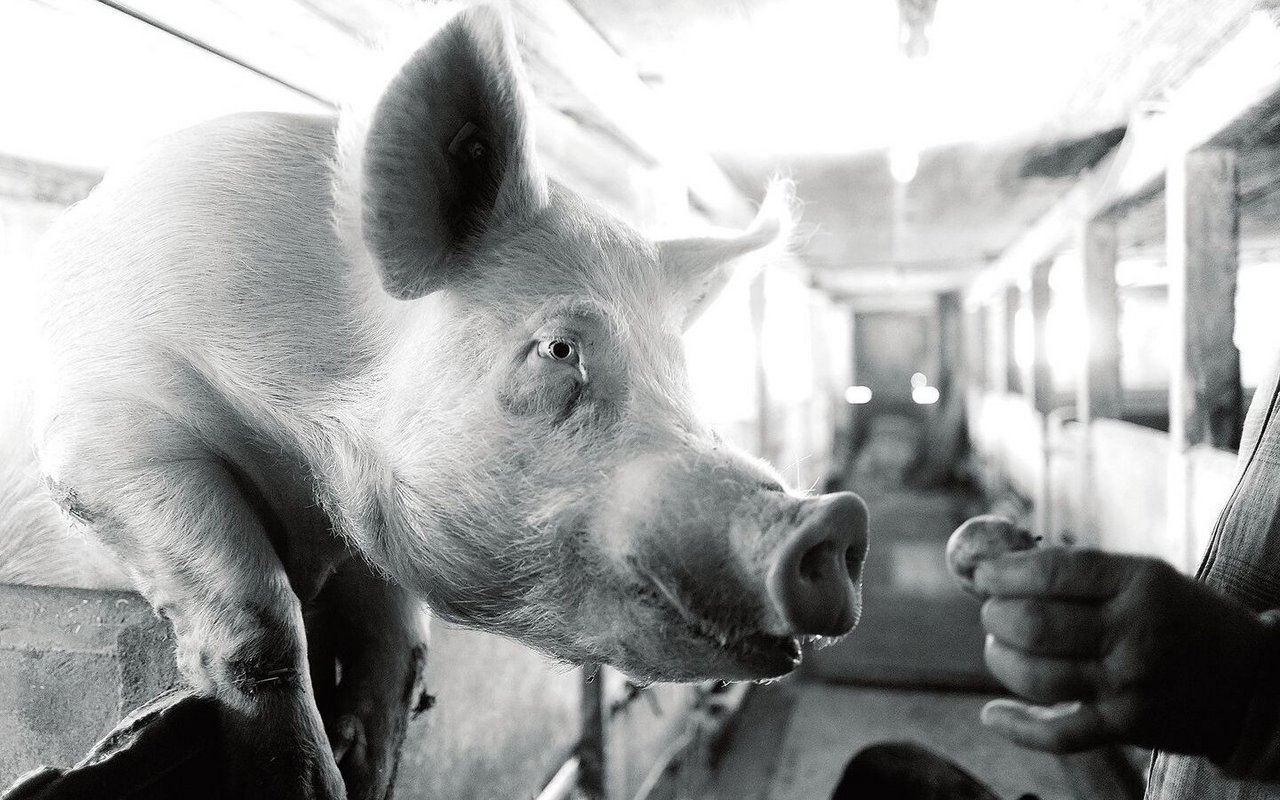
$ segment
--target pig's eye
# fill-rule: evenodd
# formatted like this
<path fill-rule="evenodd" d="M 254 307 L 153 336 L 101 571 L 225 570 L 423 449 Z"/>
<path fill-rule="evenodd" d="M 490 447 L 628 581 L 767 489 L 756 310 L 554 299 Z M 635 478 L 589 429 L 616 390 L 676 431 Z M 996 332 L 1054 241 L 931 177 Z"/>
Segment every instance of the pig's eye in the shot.
<path fill-rule="evenodd" d="M 559 338 L 553 338 L 539 341 L 536 351 L 540 357 L 562 362 L 574 360 L 577 354 L 577 349 L 571 341 Z"/>

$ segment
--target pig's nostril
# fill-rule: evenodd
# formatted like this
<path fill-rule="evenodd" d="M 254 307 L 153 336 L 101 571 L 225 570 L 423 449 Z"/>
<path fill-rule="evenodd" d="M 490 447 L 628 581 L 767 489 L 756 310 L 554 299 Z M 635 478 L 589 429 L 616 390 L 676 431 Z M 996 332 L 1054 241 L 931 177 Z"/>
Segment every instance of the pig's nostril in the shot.
<path fill-rule="evenodd" d="M 845 549 L 844 554 L 844 562 L 846 571 L 852 580 L 856 580 L 860 577 L 863 558 L 863 550 L 850 546 Z"/>
<path fill-rule="evenodd" d="M 856 496 L 845 493 L 805 501 L 819 504 L 798 528 L 790 533 L 778 548 L 767 577 L 767 589 L 772 600 L 791 633 L 826 635 L 838 635 L 846 632 L 856 623 L 860 609 L 859 591 L 857 587 L 866 541 L 866 509 Z"/>
<path fill-rule="evenodd" d="M 824 541 L 810 549 L 802 555 L 797 565 L 799 574 L 802 579 L 811 583 L 826 580 L 839 580 L 846 576 L 836 574 L 833 565 L 843 564 L 847 572 L 849 561 L 849 548 L 835 542 Z"/>

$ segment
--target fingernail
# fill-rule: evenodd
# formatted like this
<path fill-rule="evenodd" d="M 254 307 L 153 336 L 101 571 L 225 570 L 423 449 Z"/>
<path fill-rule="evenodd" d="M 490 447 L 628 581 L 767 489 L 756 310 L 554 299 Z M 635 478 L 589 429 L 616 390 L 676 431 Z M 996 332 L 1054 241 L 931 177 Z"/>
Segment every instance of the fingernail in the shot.
<path fill-rule="evenodd" d="M 980 717 L 980 721 L 983 726 L 988 727 L 1000 727 L 1008 722 L 1010 718 L 1009 710 L 997 707 L 995 708 L 988 707 L 981 710 Z"/>

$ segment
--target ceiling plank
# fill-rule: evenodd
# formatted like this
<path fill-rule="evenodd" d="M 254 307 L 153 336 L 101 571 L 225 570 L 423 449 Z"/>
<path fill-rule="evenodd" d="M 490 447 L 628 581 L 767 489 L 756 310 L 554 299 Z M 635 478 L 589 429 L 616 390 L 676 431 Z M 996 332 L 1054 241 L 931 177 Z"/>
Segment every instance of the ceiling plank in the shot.
<path fill-rule="evenodd" d="M 1087 219 L 1120 211 L 1150 197 L 1162 188 L 1165 171 L 1172 158 L 1229 134 L 1238 136 L 1237 121 L 1270 118 L 1258 111 L 1280 104 L 1280 18 L 1275 0 L 1261 0 L 1243 28 L 1176 87 L 1168 89 L 1166 102 L 1139 110 L 1119 148 L 1077 183 L 1072 189 L 971 283 L 967 293 L 970 305 L 1011 283 L 1025 283 L 1033 266 L 1050 256 L 1077 237 Z"/>
<path fill-rule="evenodd" d="M 749 204 L 710 156 L 704 145 L 692 139 L 688 130 L 670 115 L 635 71 L 567 0 L 512 0 L 511 6 L 517 21 L 517 34 L 527 60 L 555 73 L 586 108 L 559 108 L 562 113 L 590 116 L 592 109 L 608 127 L 656 162 L 677 170 L 687 182 L 694 200 L 716 223 L 740 226 L 752 216 Z"/>
<path fill-rule="evenodd" d="M 633 199 L 627 171 L 631 166 L 660 167 L 676 174 L 687 186 L 693 205 L 715 223 L 737 226 L 751 219 L 752 206 L 708 154 L 661 105 L 633 69 L 566 0 L 511 0 L 507 4 L 516 23 L 518 45 L 536 91 L 539 148 L 552 153 L 553 173 L 568 175 L 567 183 L 599 190 L 617 207 Z M 336 107 L 348 91 L 351 66 L 369 61 L 372 45 L 408 22 L 411 10 L 396 0 L 373 0 L 355 5 L 345 0 L 163 0 L 110 0 L 110 4 L 125 8 L 205 44 L 229 58 Z M 622 187 L 604 187 L 599 177 L 602 155 Z"/>

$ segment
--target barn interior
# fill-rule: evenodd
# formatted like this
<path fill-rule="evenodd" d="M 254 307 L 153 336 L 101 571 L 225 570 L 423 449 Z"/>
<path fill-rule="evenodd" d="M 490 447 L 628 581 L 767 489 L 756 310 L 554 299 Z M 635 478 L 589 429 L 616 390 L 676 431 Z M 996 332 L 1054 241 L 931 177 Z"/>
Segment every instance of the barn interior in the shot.
<path fill-rule="evenodd" d="M 774 464 L 798 491 L 845 489 L 861 494 L 872 512 L 863 622 L 845 641 L 808 653 L 796 675 L 768 684 L 635 685 L 608 667 L 567 668 L 504 638 L 436 624 L 427 673 L 433 703 L 411 722 L 395 795 L 402 798 L 743 798 L 781 800 L 828 797 L 852 753 L 875 743 L 909 740 L 946 754 L 1009 798 L 1141 797 L 1149 753 L 1120 746 L 1061 757 L 1023 750 L 979 725 L 981 704 L 1006 692 L 984 667 L 979 605 L 947 575 L 942 552 L 951 529 L 974 513 L 1001 512 L 1053 544 L 1156 556 L 1193 575 L 1234 480 L 1245 409 L 1280 353 L 1280 332 L 1267 311 L 1280 291 L 1280 7 L 1274 0 L 859 0 L 498 0 L 509 11 L 532 90 L 537 149 L 550 175 L 655 237 L 740 229 L 749 223 L 771 179 L 793 180 L 801 219 L 789 252 L 744 267 L 686 337 L 688 364 L 701 412 L 724 437 Z M 403 26 L 418 0 L 6 0 L 0 12 L 0 279 L 20 287 L 42 234 L 114 164 L 158 135 L 238 110 L 333 114 L 380 42 Z M 168 635 L 135 593 L 89 587 L 0 586 L 0 785 L 41 764 L 72 765 L 130 709 L 176 680 Z M 17 292 L 0 287 L 0 353 L 17 358 L 23 348 Z"/>

